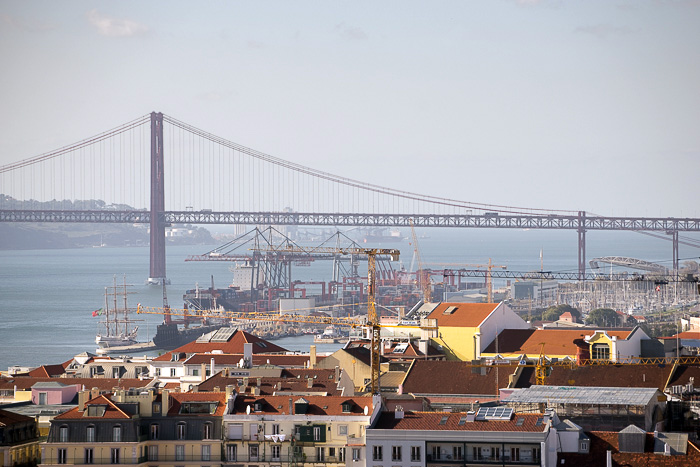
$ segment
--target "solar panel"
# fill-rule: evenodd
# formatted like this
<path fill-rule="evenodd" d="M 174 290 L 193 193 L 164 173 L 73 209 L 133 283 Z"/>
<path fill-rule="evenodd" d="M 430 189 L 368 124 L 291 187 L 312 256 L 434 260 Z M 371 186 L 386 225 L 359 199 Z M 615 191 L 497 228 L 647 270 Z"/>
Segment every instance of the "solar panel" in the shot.
<path fill-rule="evenodd" d="M 477 413 L 476 418 L 478 420 L 510 420 L 513 414 L 513 409 L 506 407 L 480 407 Z"/>

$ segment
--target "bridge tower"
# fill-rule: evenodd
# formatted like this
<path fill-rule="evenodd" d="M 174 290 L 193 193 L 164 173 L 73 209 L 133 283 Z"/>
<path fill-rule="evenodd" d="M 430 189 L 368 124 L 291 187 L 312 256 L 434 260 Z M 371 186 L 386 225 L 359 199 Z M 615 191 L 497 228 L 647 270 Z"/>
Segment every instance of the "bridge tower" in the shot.
<path fill-rule="evenodd" d="M 585 277 L 586 265 L 586 231 L 585 227 L 586 223 L 586 211 L 578 211 L 578 226 L 577 230 L 578 234 L 578 277 L 580 281 Z"/>
<path fill-rule="evenodd" d="M 163 141 L 163 113 L 151 112 L 151 191 L 150 214 L 150 273 L 147 283 L 152 284 L 170 283 L 166 277 L 165 243 L 164 200 L 164 164 Z"/>

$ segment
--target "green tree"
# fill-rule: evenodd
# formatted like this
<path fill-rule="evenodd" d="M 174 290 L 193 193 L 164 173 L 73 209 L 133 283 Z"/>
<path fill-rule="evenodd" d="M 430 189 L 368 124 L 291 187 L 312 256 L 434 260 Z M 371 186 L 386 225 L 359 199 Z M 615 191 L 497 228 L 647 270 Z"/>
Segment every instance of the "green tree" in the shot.
<path fill-rule="evenodd" d="M 585 324 L 590 324 L 602 327 L 613 327 L 617 325 L 618 319 L 618 315 L 613 309 L 607 308 L 599 308 L 591 311 L 585 320 Z"/>
<path fill-rule="evenodd" d="M 547 309 L 542 315 L 542 320 L 549 321 L 553 321 L 558 320 L 561 315 L 569 311 L 574 318 L 580 318 L 581 314 L 578 309 L 574 308 L 567 304 L 559 304 L 561 305 L 552 306 Z"/>

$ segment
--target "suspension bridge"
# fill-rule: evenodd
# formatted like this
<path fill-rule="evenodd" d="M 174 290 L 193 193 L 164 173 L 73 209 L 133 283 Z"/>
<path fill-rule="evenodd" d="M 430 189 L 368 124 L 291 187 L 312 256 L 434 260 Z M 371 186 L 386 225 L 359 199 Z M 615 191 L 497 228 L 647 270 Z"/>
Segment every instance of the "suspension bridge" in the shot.
<path fill-rule="evenodd" d="M 477 203 L 416 193 L 368 183 L 329 173 L 272 156 L 230 141 L 163 114 L 152 113 L 92 137 L 50 152 L 0 167 L 0 222 L 130 223 L 150 225 L 150 282 L 157 283 L 166 279 L 165 246 L 165 226 L 178 223 L 204 224 L 399 227 L 438 227 L 575 230 L 578 234 L 578 278 L 586 275 L 586 232 L 591 230 L 636 231 L 671 240 L 673 269 L 678 270 L 680 244 L 700 246 L 696 239 L 682 237 L 681 233 L 700 232 L 700 218 L 605 217 L 580 211 L 551 210 Z M 107 204 L 97 204 L 95 200 L 104 200 Z"/>

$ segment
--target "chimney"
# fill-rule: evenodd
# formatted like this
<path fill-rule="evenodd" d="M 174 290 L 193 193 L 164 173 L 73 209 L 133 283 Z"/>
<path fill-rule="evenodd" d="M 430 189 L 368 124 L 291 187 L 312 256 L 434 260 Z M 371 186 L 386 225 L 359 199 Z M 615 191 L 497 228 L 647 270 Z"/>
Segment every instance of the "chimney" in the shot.
<path fill-rule="evenodd" d="M 428 340 L 419 340 L 418 345 L 419 350 L 423 355 L 427 356 L 428 354 Z"/>
<path fill-rule="evenodd" d="M 215 372 L 214 373 L 215 363 L 215 359 L 212 357 L 210 360 L 210 371 L 209 375 L 212 376 L 214 376 Z"/>
<path fill-rule="evenodd" d="M 402 407 L 403 406 L 397 405 L 395 408 L 394 413 L 395 411 L 395 419 L 403 419 L 404 417 L 404 411 Z"/>
<path fill-rule="evenodd" d="M 257 377 L 256 383 L 257 387 L 261 387 L 262 385 L 262 379 L 261 377 Z"/>
<path fill-rule="evenodd" d="M 470 423 L 475 421 L 475 417 L 476 415 L 474 411 L 468 411 L 466 417 L 466 422 L 470 422 Z"/>
<path fill-rule="evenodd" d="M 231 398 L 235 393 L 235 386 L 233 385 L 227 385 L 226 388 L 226 398 L 227 400 Z"/>
<path fill-rule="evenodd" d="M 280 380 L 276 385 L 276 389 L 277 391 L 281 391 L 282 387 L 282 384 Z"/>
<path fill-rule="evenodd" d="M 219 386 L 215 386 L 213 389 L 213 392 L 221 392 L 221 390 Z"/>
<path fill-rule="evenodd" d="M 606 467 L 613 467 L 612 458 L 612 452 L 611 450 L 607 450 L 606 455 Z"/>
<path fill-rule="evenodd" d="M 316 367 L 317 361 L 316 346 L 311 344 L 310 349 L 310 365 L 309 365 L 312 369 Z"/>
<path fill-rule="evenodd" d="M 244 356 L 243 354 L 244 364 L 246 368 L 248 368 L 252 367 L 253 355 L 253 344 L 251 343 L 244 343 Z"/>
<path fill-rule="evenodd" d="M 340 373 L 341 371 L 339 366 L 335 366 L 335 379 L 336 383 L 339 382 L 340 378 Z"/>
<path fill-rule="evenodd" d="M 94 387 L 90 390 L 90 394 L 89 399 L 93 399 L 99 396 L 99 388 L 95 387 Z"/>
<path fill-rule="evenodd" d="M 243 377 L 243 383 L 241 393 L 245 393 L 249 385 L 249 378 L 247 377 Z"/>
<path fill-rule="evenodd" d="M 163 416 L 167 416 L 167 415 L 169 408 L 170 403 L 169 396 L 170 391 L 167 389 L 163 389 L 162 391 L 161 406 L 161 413 Z"/>
<path fill-rule="evenodd" d="M 78 394 L 79 410 L 81 412 L 83 412 L 85 408 L 85 404 L 89 395 L 89 391 L 84 390 L 80 390 Z"/>
<path fill-rule="evenodd" d="M 206 378 L 206 365 L 205 363 L 201 363 L 200 368 L 200 375 L 201 381 L 204 381 Z"/>
<path fill-rule="evenodd" d="M 294 413 L 293 399 L 291 398 L 289 398 L 289 415 L 293 415 Z"/>
<path fill-rule="evenodd" d="M 261 387 L 257 386 L 253 388 L 251 392 L 252 392 L 252 395 L 257 396 L 261 395 L 260 394 L 260 388 Z"/>
<path fill-rule="evenodd" d="M 309 389 L 313 388 L 313 379 L 314 378 L 310 377 L 307 380 L 307 388 Z"/>

